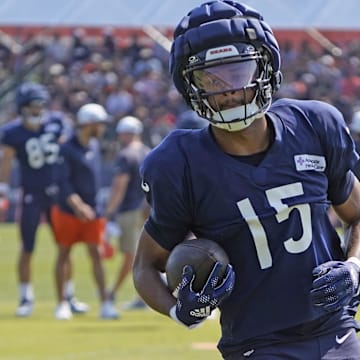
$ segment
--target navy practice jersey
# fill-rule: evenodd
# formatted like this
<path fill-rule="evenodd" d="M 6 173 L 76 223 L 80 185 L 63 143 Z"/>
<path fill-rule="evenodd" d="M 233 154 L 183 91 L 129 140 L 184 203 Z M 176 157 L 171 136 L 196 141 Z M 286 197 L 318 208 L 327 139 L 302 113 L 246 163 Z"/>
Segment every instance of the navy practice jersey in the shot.
<path fill-rule="evenodd" d="M 16 152 L 16 157 L 18 161 L 21 177 L 21 185 L 26 192 L 32 192 L 43 191 L 47 187 L 54 184 L 56 182 L 54 169 L 54 165 L 58 162 L 59 146 L 58 141 L 60 136 L 64 134 L 65 130 L 65 126 L 63 117 L 61 113 L 48 113 L 45 118 L 45 121 L 37 131 L 33 131 L 24 127 L 20 117 L 8 123 L 3 127 L 1 137 L 1 144 L 12 147 Z"/>
<path fill-rule="evenodd" d="M 101 166 L 99 144 L 97 140 L 92 139 L 86 148 L 80 144 L 76 135 L 75 135 L 61 146 L 59 160 L 59 185 L 60 189 L 58 202 L 61 209 L 67 213 L 75 214 L 67 203 L 67 199 L 69 195 L 76 193 L 80 196 L 82 200 L 96 210 L 97 208 L 96 196 L 101 184 Z"/>
<path fill-rule="evenodd" d="M 126 174 L 129 176 L 129 182 L 123 199 L 118 210 L 121 212 L 129 211 L 137 209 L 142 206 L 144 199 L 144 194 L 141 188 L 141 179 L 139 171 L 140 165 L 150 150 L 150 148 L 142 143 L 137 142 L 130 144 L 121 150 L 117 159 L 115 167 L 115 176 Z"/>
<path fill-rule="evenodd" d="M 311 306 L 309 294 L 312 284 L 312 269 L 318 265 L 332 259 L 344 260 L 344 254 L 337 234 L 330 222 L 327 213 L 329 203 L 340 204 L 347 199 L 353 187 L 354 177 L 350 170 L 359 159 L 340 112 L 330 105 L 315 101 L 301 101 L 282 99 L 273 104 L 267 116 L 275 131 L 274 140 L 261 162 L 256 166 L 245 163 L 223 152 L 213 139 L 210 128 L 195 131 L 179 130 L 173 132 L 145 158 L 141 171 L 143 179 L 142 185 L 152 209 L 145 229 L 160 245 L 169 251 L 191 231 L 198 237 L 208 238 L 218 242 L 227 252 L 236 274 L 236 283 L 233 293 L 221 306 L 222 339 L 219 347 L 224 353 L 246 341 L 305 323 L 310 323 L 327 315 L 323 309 Z M 321 331 L 332 325 L 329 321 Z"/>

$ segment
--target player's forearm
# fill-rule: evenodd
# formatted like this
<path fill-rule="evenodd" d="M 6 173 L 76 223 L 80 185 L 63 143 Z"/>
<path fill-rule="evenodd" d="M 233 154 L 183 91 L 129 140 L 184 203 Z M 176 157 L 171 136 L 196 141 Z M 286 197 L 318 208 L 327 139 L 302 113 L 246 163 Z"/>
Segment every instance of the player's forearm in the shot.
<path fill-rule="evenodd" d="M 152 268 L 137 268 L 135 264 L 133 271 L 133 278 L 135 287 L 139 294 L 148 305 L 156 311 L 164 315 L 169 316 L 170 309 L 175 305 L 176 301 L 174 297 L 170 293 L 165 283 L 161 277 L 159 272 Z"/>
<path fill-rule="evenodd" d="M 10 177 L 10 168 L 6 168 L 5 166 L 1 166 L 0 169 L 0 183 L 3 183 L 8 184 Z"/>
<path fill-rule="evenodd" d="M 133 265 L 133 279 L 135 287 L 140 295 L 148 305 L 158 312 L 165 315 L 169 316 L 170 309 L 175 305 L 176 300 L 172 295 L 165 282 L 161 277 L 161 271 L 164 271 L 169 254 L 167 250 L 161 247 L 150 235 L 145 229 L 143 229 L 138 244 Z"/>
<path fill-rule="evenodd" d="M 127 175 L 119 175 L 114 178 L 109 198 L 109 201 L 106 207 L 105 212 L 105 217 L 109 218 L 113 216 L 117 210 L 123 199 L 125 195 L 126 189 L 128 184 L 129 178 Z"/>
<path fill-rule="evenodd" d="M 67 202 L 68 204 L 72 209 L 75 213 L 80 211 L 81 207 L 85 204 L 84 203 L 78 194 L 74 193 L 72 194 L 70 194 L 67 198 Z"/>
<path fill-rule="evenodd" d="M 355 257 L 356 258 L 360 260 L 360 220 L 358 220 L 349 225 L 345 230 L 345 243 L 347 244 L 347 248 L 346 252 L 347 258 Z"/>
<path fill-rule="evenodd" d="M 13 149 L 7 146 L 4 146 L 0 149 L 2 150 L 2 154 L 0 164 L 0 183 L 8 184 L 10 177 L 12 168 L 12 164 L 15 153 L 14 153 Z"/>
<path fill-rule="evenodd" d="M 123 199 L 124 195 L 123 193 L 119 193 L 112 191 L 109 197 L 109 201 L 106 207 L 105 212 L 105 217 L 107 218 L 111 218 L 116 212 L 119 206 Z"/>
<path fill-rule="evenodd" d="M 355 177 L 354 181 L 354 185 L 351 193 L 346 201 L 342 204 L 334 206 L 334 209 L 339 217 L 344 223 L 344 231 L 345 253 L 348 258 L 355 257 L 360 259 L 360 220 L 359 216 L 360 210 L 360 185 L 359 181 Z"/>
<path fill-rule="evenodd" d="M 10 170 L 4 169 L 2 166 L 0 169 L 0 195 L 3 196 L 7 197 L 8 196 L 9 188 Z"/>
<path fill-rule="evenodd" d="M 79 195 L 75 193 L 74 193 L 67 197 L 67 202 L 68 204 L 72 209 L 74 213 L 80 220 L 85 221 L 89 221 L 93 220 L 96 216 L 96 212 L 95 211 L 90 205 L 83 201 Z"/>

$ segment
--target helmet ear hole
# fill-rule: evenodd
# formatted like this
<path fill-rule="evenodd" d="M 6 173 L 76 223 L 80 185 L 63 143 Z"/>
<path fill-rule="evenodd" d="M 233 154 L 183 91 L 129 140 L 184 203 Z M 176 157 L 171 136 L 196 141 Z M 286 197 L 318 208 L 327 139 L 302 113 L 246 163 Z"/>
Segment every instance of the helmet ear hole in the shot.
<path fill-rule="evenodd" d="M 279 90 L 282 80 L 282 73 L 279 71 L 278 71 L 273 74 L 271 79 L 271 83 L 273 90 L 273 92 L 275 92 Z"/>

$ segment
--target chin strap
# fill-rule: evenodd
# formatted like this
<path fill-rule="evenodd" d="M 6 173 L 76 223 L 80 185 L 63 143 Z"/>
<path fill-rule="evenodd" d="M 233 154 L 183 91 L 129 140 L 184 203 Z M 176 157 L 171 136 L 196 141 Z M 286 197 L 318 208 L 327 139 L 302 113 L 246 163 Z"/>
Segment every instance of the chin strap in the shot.
<path fill-rule="evenodd" d="M 264 116 L 264 112 L 260 112 L 248 118 L 242 120 L 230 122 L 231 123 L 223 122 L 211 122 L 213 126 L 227 131 L 232 132 L 240 131 L 250 126 L 255 120 L 260 118 Z"/>

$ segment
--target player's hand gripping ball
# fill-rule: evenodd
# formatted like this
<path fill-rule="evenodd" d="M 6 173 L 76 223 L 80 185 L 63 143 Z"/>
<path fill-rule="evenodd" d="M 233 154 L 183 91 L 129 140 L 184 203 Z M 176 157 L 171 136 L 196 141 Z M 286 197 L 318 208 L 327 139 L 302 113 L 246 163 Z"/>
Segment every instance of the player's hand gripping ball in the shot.
<path fill-rule="evenodd" d="M 171 252 L 166 265 L 166 276 L 169 289 L 173 292 L 176 298 L 176 290 L 182 279 L 183 271 L 185 265 L 191 265 L 195 276 L 192 286 L 192 290 L 196 292 L 200 292 L 207 280 L 216 262 L 220 262 L 221 266 L 219 276 L 223 277 L 226 271 L 226 267 L 229 263 L 229 259 L 226 253 L 219 244 L 214 241 L 202 238 L 186 240 L 177 245 Z"/>
<path fill-rule="evenodd" d="M 217 244 L 209 240 L 201 239 L 186 241 L 175 247 L 170 255 L 166 269 L 167 278 L 169 282 L 169 288 L 177 299 L 176 303 L 170 311 L 170 316 L 179 323 L 191 328 L 195 327 L 208 317 L 217 306 L 230 295 L 234 287 L 235 279 L 235 274 L 227 256 L 223 249 Z"/>

